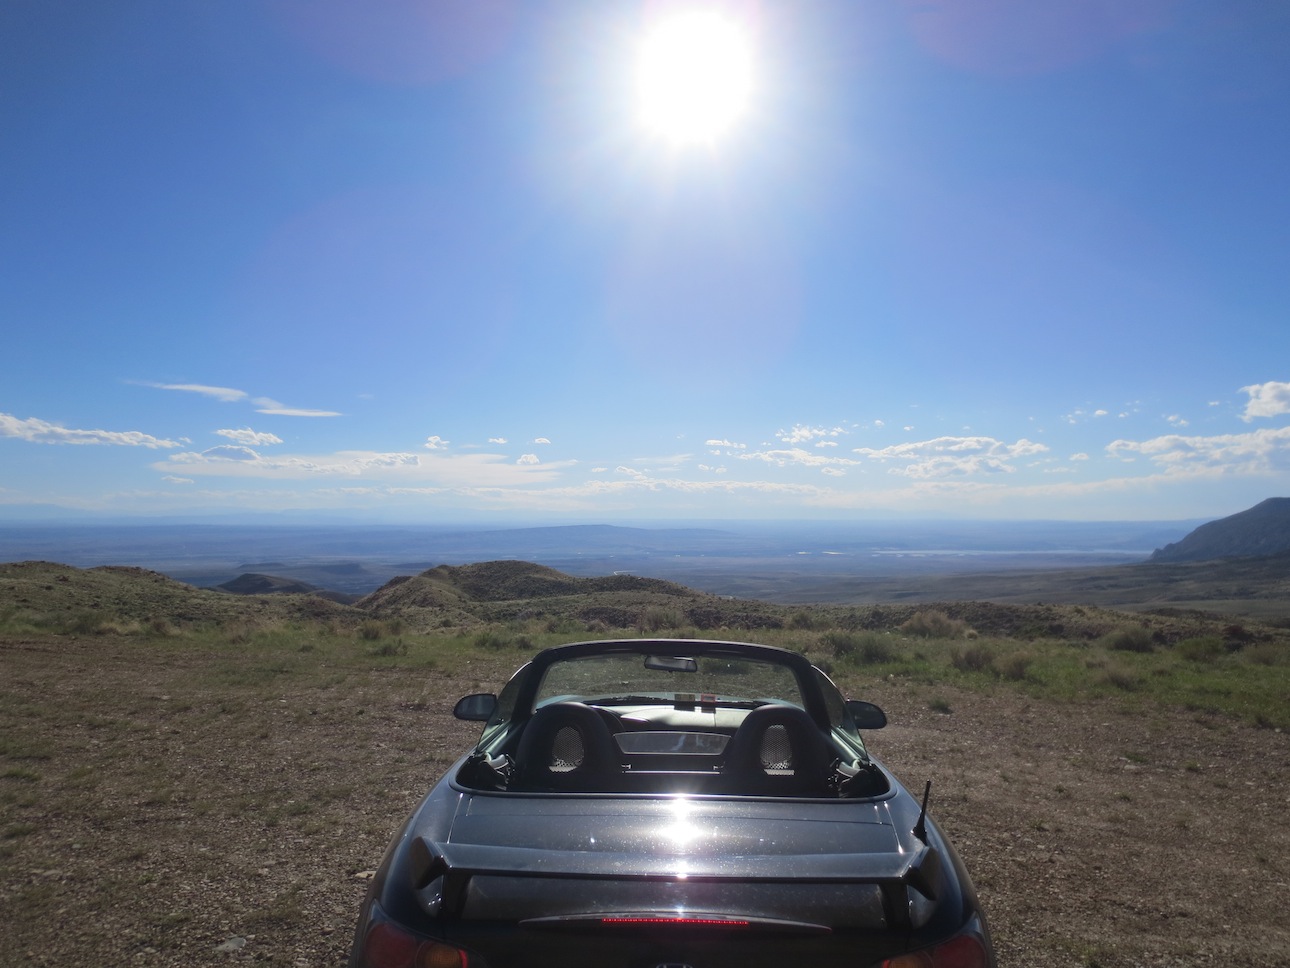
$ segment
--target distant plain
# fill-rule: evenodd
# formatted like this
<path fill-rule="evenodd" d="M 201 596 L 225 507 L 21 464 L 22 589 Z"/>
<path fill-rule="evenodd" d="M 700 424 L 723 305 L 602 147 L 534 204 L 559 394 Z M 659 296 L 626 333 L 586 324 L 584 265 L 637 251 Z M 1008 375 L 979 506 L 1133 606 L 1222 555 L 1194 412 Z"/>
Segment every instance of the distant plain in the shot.
<path fill-rule="evenodd" d="M 1144 563 L 1153 550 L 1184 537 L 1199 522 L 992 522 L 988 521 L 750 522 L 689 522 L 637 526 L 577 525 L 547 527 L 487 526 L 298 525 L 273 523 L 13 523 L 0 526 L 0 561 L 47 560 L 75 566 L 130 565 L 147 568 L 200 587 L 215 587 L 247 573 L 270 574 L 353 596 L 366 595 L 396 576 L 415 574 L 433 567 L 507 558 L 535 562 L 578 576 L 633 574 L 675 581 L 707 592 L 786 603 L 809 602 L 851 603 L 975 599 L 1129 605 L 1159 598 L 1158 575 L 1121 567 Z"/>

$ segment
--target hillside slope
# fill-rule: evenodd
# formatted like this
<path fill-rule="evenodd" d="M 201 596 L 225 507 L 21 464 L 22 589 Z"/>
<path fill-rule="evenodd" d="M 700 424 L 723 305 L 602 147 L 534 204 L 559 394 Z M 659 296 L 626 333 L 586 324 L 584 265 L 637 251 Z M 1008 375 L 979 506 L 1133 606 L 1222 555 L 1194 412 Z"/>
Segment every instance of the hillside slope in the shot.
<path fill-rule="evenodd" d="M 1247 510 L 1200 526 L 1182 539 L 1152 553 L 1150 560 L 1158 563 L 1202 561 L 1230 557 L 1267 556 L 1290 552 L 1290 498 L 1270 498 Z"/>
<path fill-rule="evenodd" d="M 167 627 L 186 628 L 237 623 L 270 624 L 278 622 L 325 619 L 343 622 L 353 612 L 349 607 L 312 594 L 231 594 L 213 589 L 198 588 L 149 570 L 128 566 L 105 566 L 83 569 L 51 562 L 29 561 L 0 564 L 0 618 L 5 624 L 59 631 L 93 632 Z"/>
<path fill-rule="evenodd" d="M 1232 638 L 1232 617 L 1167 606 L 1146 614 L 1080 604 L 1002 602 L 970 599 L 810 605 L 775 603 L 711 595 L 665 581 L 628 576 L 577 578 L 530 562 L 502 561 L 456 567 L 442 566 L 392 582 L 352 606 L 310 594 L 234 594 L 193 587 L 141 569 L 113 567 L 86 569 L 44 562 L 0 564 L 0 633 L 153 633 L 212 628 L 236 635 L 281 624 L 324 624 L 333 632 L 357 631 L 374 620 L 413 634 L 522 626 L 529 621 L 573 637 L 595 638 L 643 631 L 673 635 L 742 639 L 773 630 L 798 631 L 810 639 L 827 630 L 888 632 L 898 630 L 921 612 L 940 612 L 980 634 L 1026 640 L 1052 638 L 1088 642 L 1130 624 L 1148 628 L 1157 642 L 1170 643 L 1201 634 Z M 1251 624 L 1249 637 L 1284 639 L 1282 630 Z"/>
<path fill-rule="evenodd" d="M 725 626 L 752 628 L 782 625 L 782 607 L 763 602 L 723 598 L 662 580 L 626 575 L 575 577 L 545 566 L 510 560 L 458 566 L 438 566 L 415 576 L 397 578 L 355 604 L 357 608 L 383 618 L 397 617 L 416 627 L 437 627 L 546 617 L 554 621 L 570 620 L 620 628 L 635 627 L 654 621 L 710 628 Z"/>

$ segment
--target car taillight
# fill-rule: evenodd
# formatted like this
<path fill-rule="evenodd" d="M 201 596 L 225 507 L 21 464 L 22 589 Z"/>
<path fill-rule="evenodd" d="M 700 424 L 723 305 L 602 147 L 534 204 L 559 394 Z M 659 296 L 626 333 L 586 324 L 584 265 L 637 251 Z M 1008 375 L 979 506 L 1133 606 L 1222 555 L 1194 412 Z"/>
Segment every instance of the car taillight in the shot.
<path fill-rule="evenodd" d="M 883 961 L 882 968 L 988 968 L 990 960 L 984 943 L 975 932 L 960 934 L 937 946 Z"/>
<path fill-rule="evenodd" d="M 364 965 L 368 968 L 468 968 L 468 960 L 466 952 L 449 945 L 415 935 L 388 921 L 377 921 L 367 933 L 364 946 Z"/>

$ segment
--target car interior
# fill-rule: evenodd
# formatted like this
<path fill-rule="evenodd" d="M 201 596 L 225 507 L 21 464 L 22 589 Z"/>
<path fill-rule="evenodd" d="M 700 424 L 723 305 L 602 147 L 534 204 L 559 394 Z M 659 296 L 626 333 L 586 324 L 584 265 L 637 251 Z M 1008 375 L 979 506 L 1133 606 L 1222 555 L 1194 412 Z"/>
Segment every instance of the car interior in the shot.
<path fill-rule="evenodd" d="M 680 695 L 670 704 L 612 706 L 573 701 L 552 702 L 536 710 L 498 756 L 475 755 L 468 760 L 458 778 L 462 784 L 478 789 L 522 793 L 709 794 L 733 796 L 848 798 L 880 796 L 890 790 L 885 774 L 874 765 L 856 761 L 837 747 L 803 709 L 788 704 L 765 703 L 750 709 L 723 707 L 702 697 Z"/>

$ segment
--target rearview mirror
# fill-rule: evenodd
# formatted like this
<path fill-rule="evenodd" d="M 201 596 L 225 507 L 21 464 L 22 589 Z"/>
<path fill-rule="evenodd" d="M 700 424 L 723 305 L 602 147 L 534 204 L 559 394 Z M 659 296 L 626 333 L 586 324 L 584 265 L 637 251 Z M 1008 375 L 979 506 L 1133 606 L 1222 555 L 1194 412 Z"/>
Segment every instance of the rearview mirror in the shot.
<path fill-rule="evenodd" d="M 698 671 L 697 661 L 691 657 L 656 655 L 647 655 L 643 663 L 647 669 L 664 671 L 693 673 Z"/>
<path fill-rule="evenodd" d="M 881 729 L 887 724 L 887 719 L 882 709 L 874 704 L 865 700 L 846 700 L 846 707 L 857 729 Z"/>
<path fill-rule="evenodd" d="M 453 712 L 454 717 L 461 720 L 485 722 L 490 719 L 497 705 L 497 697 L 493 694 L 471 694 L 460 699 L 456 702 Z"/>

